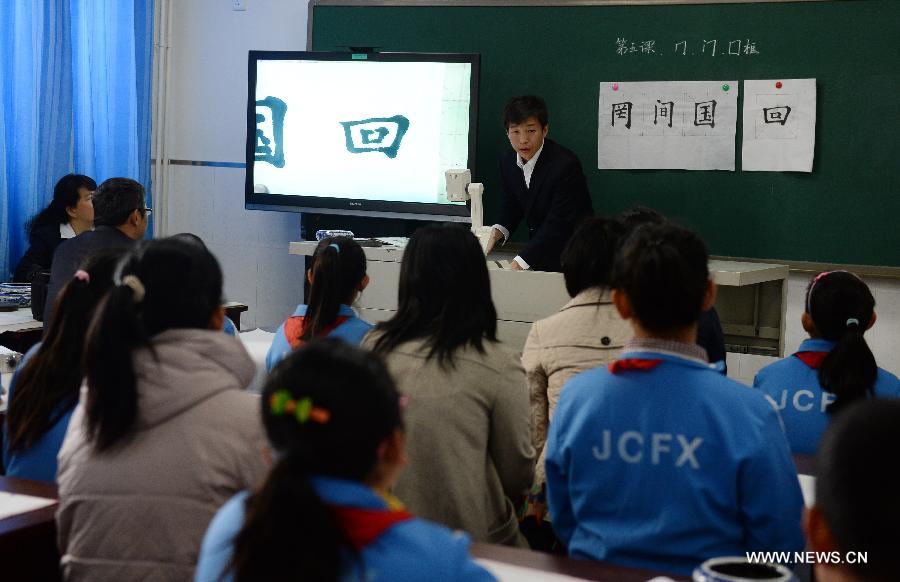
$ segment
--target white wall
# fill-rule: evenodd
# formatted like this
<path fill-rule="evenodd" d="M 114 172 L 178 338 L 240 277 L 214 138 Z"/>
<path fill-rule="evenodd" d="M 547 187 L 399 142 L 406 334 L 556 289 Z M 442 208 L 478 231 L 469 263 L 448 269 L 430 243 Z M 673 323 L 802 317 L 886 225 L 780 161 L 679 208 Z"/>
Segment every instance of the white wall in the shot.
<path fill-rule="evenodd" d="M 231 11 L 232 0 L 172 0 L 172 24 L 166 134 L 166 151 L 168 159 L 244 163 L 248 50 L 305 50 L 308 3 L 304 0 L 246 0 L 247 11 Z M 299 214 L 244 210 L 244 169 L 173 165 L 169 167 L 167 234 L 189 231 L 203 238 L 223 266 L 226 298 L 248 304 L 250 310 L 242 316 L 242 328 L 277 326 L 302 299 L 303 258 L 288 255 L 288 242 L 299 239 Z"/>

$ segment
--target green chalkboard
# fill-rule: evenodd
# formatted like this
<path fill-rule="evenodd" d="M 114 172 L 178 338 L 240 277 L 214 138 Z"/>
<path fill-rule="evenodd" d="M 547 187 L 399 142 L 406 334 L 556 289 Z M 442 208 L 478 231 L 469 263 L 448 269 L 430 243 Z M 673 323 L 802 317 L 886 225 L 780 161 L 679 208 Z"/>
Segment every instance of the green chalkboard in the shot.
<path fill-rule="evenodd" d="M 662 5 L 658 4 L 539 6 L 403 3 L 397 5 L 321 2 L 310 7 L 312 50 L 346 50 L 346 46 L 374 46 L 383 51 L 476 52 L 481 54 L 478 143 L 476 179 L 485 183 L 487 221 L 495 216 L 500 189 L 497 156 L 509 146 L 499 117 L 504 103 L 511 95 L 534 93 L 544 96 L 550 108 L 550 136 L 575 151 L 583 162 L 597 213 L 612 213 L 639 203 L 649 205 L 700 231 L 715 255 L 900 267 L 900 3 L 895 0 Z M 597 113 L 600 81 L 658 81 L 774 79 L 816 78 L 818 115 L 813 173 L 741 172 L 741 120 L 736 140 L 737 171 L 597 170 Z"/>

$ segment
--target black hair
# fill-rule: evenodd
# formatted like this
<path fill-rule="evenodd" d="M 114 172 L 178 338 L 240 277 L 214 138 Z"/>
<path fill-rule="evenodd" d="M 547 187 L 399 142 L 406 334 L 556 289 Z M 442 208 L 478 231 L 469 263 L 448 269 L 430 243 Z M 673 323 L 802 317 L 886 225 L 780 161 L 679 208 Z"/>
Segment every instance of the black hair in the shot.
<path fill-rule="evenodd" d="M 561 265 L 567 291 L 573 297 L 588 288 L 610 286 L 612 278 L 612 269 L 616 251 L 622 231 L 621 227 L 616 221 L 606 218 L 592 217 L 583 220 L 566 245 L 561 255 Z"/>
<path fill-rule="evenodd" d="M 125 223 L 133 211 L 139 210 L 143 216 L 145 209 L 145 191 L 143 186 L 136 181 L 128 178 L 110 178 L 102 183 L 93 195 L 93 203 L 95 216 L 94 221 L 95 226 L 119 226 Z"/>
<path fill-rule="evenodd" d="M 620 225 L 624 236 L 626 237 L 632 233 L 640 226 L 647 224 L 662 224 L 667 222 L 667 218 L 662 214 L 654 209 L 643 205 L 638 205 L 623 211 L 617 215 L 616 220 Z"/>
<path fill-rule="evenodd" d="M 25 450 L 31 447 L 64 415 L 76 405 L 83 377 L 81 363 L 83 342 L 95 307 L 112 285 L 113 273 L 119 260 L 124 254 L 124 250 L 101 250 L 90 257 L 82 266 L 88 277 L 75 277 L 64 286 L 54 304 L 55 315 L 39 348 L 18 373 L 7 416 L 10 451 Z"/>
<path fill-rule="evenodd" d="M 547 127 L 549 120 L 548 109 L 545 101 L 540 97 L 531 95 L 513 97 L 509 100 L 504 107 L 502 116 L 503 120 L 504 128 L 508 129 L 511 125 L 520 124 L 532 117 L 536 117 L 542 128 Z"/>
<path fill-rule="evenodd" d="M 854 274 L 844 271 L 833 271 L 820 274 L 809 283 L 806 296 L 806 310 L 812 320 L 819 335 L 823 338 L 837 343 L 821 363 L 818 372 L 818 378 L 822 388 L 836 396 L 835 401 L 828 405 L 827 412 L 836 413 L 852 401 L 873 395 L 877 374 L 877 365 L 873 354 L 863 336 L 872 321 L 875 303 L 874 297 L 866 284 Z"/>
<path fill-rule="evenodd" d="M 401 266 L 398 295 L 398 310 L 392 318 L 377 325 L 375 329 L 380 333 L 374 345 L 375 352 L 387 354 L 403 342 L 424 338 L 429 349 L 428 358 L 436 356 L 441 365 L 452 365 L 454 350 L 470 344 L 483 353 L 485 340 L 496 341 L 497 315 L 491 296 L 490 283 L 485 257 L 476 237 L 467 229 L 454 224 L 442 224 L 423 227 L 413 233 L 406 248 Z"/>
<path fill-rule="evenodd" d="M 235 538 L 235 552 L 228 568 L 234 570 L 236 581 L 264 580 L 269 581 L 292 580 L 331 581 L 339 578 L 342 551 L 352 551 L 340 527 L 310 483 L 310 476 L 321 475 L 359 482 L 368 479 L 377 463 L 379 446 L 402 425 L 398 392 L 384 365 L 377 356 L 333 338 L 318 338 L 297 349 L 275 368 L 264 388 L 261 400 L 263 421 L 269 440 L 279 457 L 265 482 L 247 501 L 245 523 Z M 312 408 L 309 418 L 301 423 L 291 411 L 304 399 Z"/>
<path fill-rule="evenodd" d="M 366 273 L 366 258 L 364 252 L 357 242 L 348 237 L 326 237 L 319 242 L 311 259 L 310 273 L 312 278 L 301 340 L 306 341 L 321 334 L 323 330 L 334 323 L 337 318 L 341 304 L 351 304 Z"/>
<path fill-rule="evenodd" d="M 831 423 L 823 436 L 816 458 L 818 473 L 815 486 L 815 504 L 822 514 L 838 550 L 842 552 L 865 551 L 868 557 L 867 563 L 847 564 L 863 580 L 881 581 L 896 580 L 900 567 L 900 555 L 896 550 L 900 538 L 897 527 L 900 517 L 900 505 L 897 501 L 897 493 L 900 488 L 900 474 L 894 464 L 896 445 L 900 440 L 900 400 L 872 399 L 852 404 Z"/>
<path fill-rule="evenodd" d="M 695 232 L 671 223 L 664 223 L 659 225 L 647 224 L 639 227 L 627 240 L 617 255 L 614 268 L 614 286 L 627 295 L 637 320 L 648 331 L 659 333 L 669 333 L 693 324 L 699 320 L 709 279 L 707 248 L 703 241 Z"/>
<path fill-rule="evenodd" d="M 137 416 L 138 396 L 132 354 L 134 350 L 150 345 L 152 337 L 166 330 L 190 328 L 207 329 L 215 311 L 221 307 L 222 273 L 214 256 L 205 248 L 176 239 L 164 238 L 140 243 L 124 257 L 114 277 L 114 285 L 99 304 L 88 332 L 84 360 L 88 391 L 86 413 L 88 433 L 98 452 L 108 449 L 130 434 Z"/>
<path fill-rule="evenodd" d="M 64 176 L 56 183 L 52 200 L 50 204 L 33 218 L 26 226 L 26 230 L 30 235 L 36 228 L 56 224 L 64 224 L 70 221 L 66 209 L 77 206 L 80 197 L 79 190 L 83 188 L 92 191 L 97 190 L 97 184 L 93 179 L 85 175 L 75 174 L 69 174 Z"/>

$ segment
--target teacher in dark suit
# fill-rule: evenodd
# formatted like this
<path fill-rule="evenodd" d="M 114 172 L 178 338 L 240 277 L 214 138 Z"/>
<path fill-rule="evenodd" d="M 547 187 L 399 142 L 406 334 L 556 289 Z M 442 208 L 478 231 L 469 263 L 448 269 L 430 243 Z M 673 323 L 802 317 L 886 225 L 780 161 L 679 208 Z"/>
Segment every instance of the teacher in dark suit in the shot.
<path fill-rule="evenodd" d="M 500 165 L 503 194 L 500 219 L 495 225 L 488 248 L 489 253 L 500 240 L 506 241 L 524 218 L 528 227 L 529 242 L 512 262 L 512 269 L 559 271 L 562 250 L 579 221 L 593 213 L 585 176 L 578 158 L 572 151 L 546 138 L 549 129 L 547 106 L 542 98 L 534 96 L 513 97 L 504 107 L 503 120 L 512 149 L 501 156 Z"/>

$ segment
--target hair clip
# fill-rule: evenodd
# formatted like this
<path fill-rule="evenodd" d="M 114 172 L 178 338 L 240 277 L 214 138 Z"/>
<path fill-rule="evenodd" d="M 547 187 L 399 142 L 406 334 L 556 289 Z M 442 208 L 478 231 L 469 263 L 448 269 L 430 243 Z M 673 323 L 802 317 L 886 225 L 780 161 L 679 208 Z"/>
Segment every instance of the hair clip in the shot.
<path fill-rule="evenodd" d="M 334 248 L 338 253 L 340 253 L 340 249 L 339 245 L 335 243 L 332 243 L 328 245 L 330 248 Z"/>
<path fill-rule="evenodd" d="M 87 284 L 91 283 L 90 282 L 90 277 L 89 273 L 85 270 L 79 269 L 74 273 L 73 277 L 78 280 Z"/>
<path fill-rule="evenodd" d="M 850 327 L 852 325 L 860 326 L 860 322 L 858 319 L 854 318 L 848 318 L 846 322 L 846 327 Z"/>
<path fill-rule="evenodd" d="M 121 278 L 119 285 L 128 287 L 132 290 L 134 302 L 137 303 L 141 303 L 146 295 L 146 290 L 139 278 L 136 275 L 130 274 Z"/>
<path fill-rule="evenodd" d="M 319 424 L 326 424 L 330 419 L 330 412 L 326 409 L 319 407 L 313 405 L 311 398 L 305 397 L 298 400 L 293 399 L 289 391 L 284 389 L 281 389 L 272 394 L 269 400 L 270 409 L 273 415 L 277 416 L 284 415 L 290 415 L 296 418 L 299 423 L 303 424 L 310 420 Z"/>

